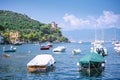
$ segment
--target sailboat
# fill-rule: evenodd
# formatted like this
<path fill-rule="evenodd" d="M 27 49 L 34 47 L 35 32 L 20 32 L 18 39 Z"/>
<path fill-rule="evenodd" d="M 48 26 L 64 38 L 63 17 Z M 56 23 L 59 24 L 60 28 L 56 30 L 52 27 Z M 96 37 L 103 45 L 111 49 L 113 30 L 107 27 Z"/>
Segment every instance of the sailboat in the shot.
<path fill-rule="evenodd" d="M 115 39 L 112 43 L 114 46 L 114 50 L 118 53 L 120 53 L 120 43 L 117 39 L 117 32 L 115 28 Z"/>
<path fill-rule="evenodd" d="M 94 46 L 91 47 L 91 52 L 93 52 L 99 54 L 103 56 L 107 56 L 108 53 L 106 48 L 103 46 L 104 42 L 104 31 L 102 29 L 102 39 L 101 40 L 97 40 L 97 36 L 96 27 L 95 25 L 95 41 L 92 43 L 90 43 Z"/>

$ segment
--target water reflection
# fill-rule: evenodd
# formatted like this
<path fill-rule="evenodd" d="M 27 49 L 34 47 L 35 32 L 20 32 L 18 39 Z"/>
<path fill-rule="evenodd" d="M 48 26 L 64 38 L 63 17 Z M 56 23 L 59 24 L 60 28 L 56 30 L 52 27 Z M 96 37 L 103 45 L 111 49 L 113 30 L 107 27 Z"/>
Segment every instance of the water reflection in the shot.
<path fill-rule="evenodd" d="M 103 69 L 101 68 L 94 68 L 90 69 L 86 68 L 84 68 L 80 70 L 80 75 L 88 77 L 98 77 L 102 76 Z"/>

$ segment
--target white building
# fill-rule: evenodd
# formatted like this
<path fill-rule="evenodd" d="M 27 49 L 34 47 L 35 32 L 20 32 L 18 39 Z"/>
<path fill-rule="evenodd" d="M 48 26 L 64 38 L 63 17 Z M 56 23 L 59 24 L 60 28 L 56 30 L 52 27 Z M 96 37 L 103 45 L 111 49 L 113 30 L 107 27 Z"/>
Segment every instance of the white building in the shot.
<path fill-rule="evenodd" d="M 0 44 L 3 43 L 4 43 L 4 39 L 1 35 L 0 37 Z"/>

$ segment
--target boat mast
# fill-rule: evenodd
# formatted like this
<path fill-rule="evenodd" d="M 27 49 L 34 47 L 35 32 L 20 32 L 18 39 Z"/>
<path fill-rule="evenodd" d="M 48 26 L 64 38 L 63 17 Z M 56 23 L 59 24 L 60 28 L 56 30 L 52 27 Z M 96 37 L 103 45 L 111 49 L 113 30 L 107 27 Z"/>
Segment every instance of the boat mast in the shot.
<path fill-rule="evenodd" d="M 115 29 L 115 41 L 117 41 L 117 37 L 116 28 Z"/>
<path fill-rule="evenodd" d="M 104 29 L 102 29 L 102 38 L 101 39 L 103 43 L 104 41 Z"/>
<path fill-rule="evenodd" d="M 95 42 L 97 39 L 97 31 L 96 30 L 97 24 L 95 24 Z"/>

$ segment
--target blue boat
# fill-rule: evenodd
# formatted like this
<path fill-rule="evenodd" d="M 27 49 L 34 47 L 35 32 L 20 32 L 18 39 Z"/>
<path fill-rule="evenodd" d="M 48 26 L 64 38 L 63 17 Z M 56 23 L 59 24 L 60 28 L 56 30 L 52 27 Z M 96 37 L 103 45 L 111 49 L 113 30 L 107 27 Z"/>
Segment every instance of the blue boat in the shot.
<path fill-rule="evenodd" d="M 5 47 L 3 47 L 3 51 L 6 52 L 16 52 L 16 48 L 12 46 L 11 45 L 10 49 L 5 49 Z"/>

